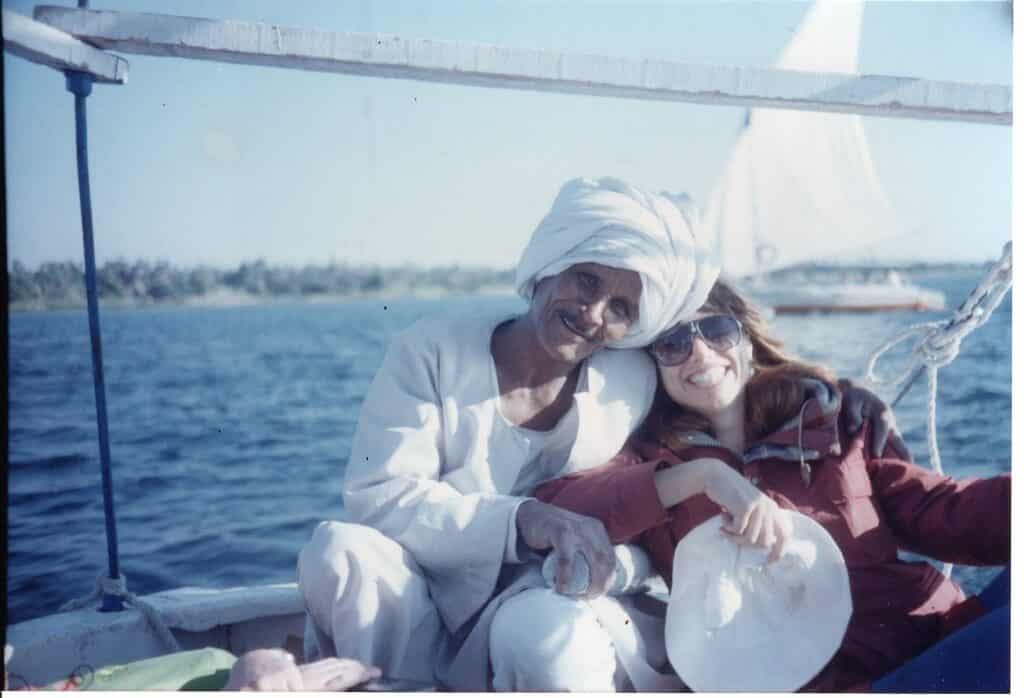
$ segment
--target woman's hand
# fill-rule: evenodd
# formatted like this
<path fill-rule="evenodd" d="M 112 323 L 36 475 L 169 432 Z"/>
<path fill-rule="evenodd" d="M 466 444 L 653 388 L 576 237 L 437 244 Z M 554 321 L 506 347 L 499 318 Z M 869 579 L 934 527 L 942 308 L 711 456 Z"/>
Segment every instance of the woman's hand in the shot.
<path fill-rule="evenodd" d="M 566 595 L 571 592 L 573 558 L 578 553 L 582 554 L 589 568 L 589 583 L 584 596 L 589 599 L 606 593 L 612 584 L 615 567 L 614 553 L 605 528 L 599 520 L 531 499 L 520 505 L 517 511 L 516 522 L 520 539 L 532 549 L 541 551 L 553 548 L 556 556 L 555 590 Z"/>
<path fill-rule="evenodd" d="M 775 561 L 780 557 L 786 542 L 792 535 L 792 525 L 788 517 L 783 514 L 778 505 L 725 463 L 717 460 L 715 465 L 709 467 L 705 479 L 704 493 L 713 501 L 725 509 L 726 517 L 731 522 L 722 528 L 723 532 L 737 543 L 771 548 L 768 560 Z"/>
<path fill-rule="evenodd" d="M 848 379 L 843 379 L 838 382 L 843 394 L 840 419 L 848 434 L 853 434 L 862 429 L 864 418 L 870 420 L 872 436 L 871 453 L 876 457 L 882 457 L 887 440 L 901 459 L 909 461 L 911 456 L 896 426 L 895 417 L 888 404 L 867 388 L 860 386 Z"/>

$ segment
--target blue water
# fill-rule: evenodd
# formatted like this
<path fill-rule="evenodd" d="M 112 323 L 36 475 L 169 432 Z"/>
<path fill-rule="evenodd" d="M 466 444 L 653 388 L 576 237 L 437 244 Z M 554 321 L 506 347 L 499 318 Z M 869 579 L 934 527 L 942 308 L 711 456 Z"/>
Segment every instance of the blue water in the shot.
<path fill-rule="evenodd" d="M 442 313 L 467 313 L 483 307 L 519 308 L 520 301 L 502 296 L 434 300 L 398 300 L 199 309 L 174 308 L 102 311 L 113 473 L 122 569 L 131 591 L 145 593 L 186 585 L 221 587 L 293 581 L 296 553 L 318 522 L 341 514 L 341 479 L 361 400 L 391 336 L 420 317 Z M 87 322 L 84 311 L 11 314 L 9 376 L 8 624 L 50 613 L 68 599 L 88 594 L 107 565 Z M 989 323 L 967 338 L 957 361 L 940 371 L 940 442 L 945 470 L 952 475 L 982 476 L 1010 470 L 1010 304 L 1008 296 Z M 841 375 L 861 375 L 869 351 L 901 328 L 945 314 L 891 314 L 779 317 L 775 329 L 798 354 L 831 364 Z M 926 385 L 923 379 L 899 405 L 896 413 L 908 444 L 921 463 L 927 460 L 925 421 Z M 936 278 L 924 283 L 945 292 L 954 306 L 967 295 L 977 278 Z M 991 574 L 959 567 L 954 574 L 970 588 L 978 588 Z"/>

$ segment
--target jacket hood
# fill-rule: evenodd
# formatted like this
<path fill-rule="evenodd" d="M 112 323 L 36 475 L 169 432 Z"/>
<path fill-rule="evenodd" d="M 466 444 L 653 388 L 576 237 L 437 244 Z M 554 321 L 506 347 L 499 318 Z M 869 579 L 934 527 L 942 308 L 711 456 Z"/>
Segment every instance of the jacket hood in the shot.
<path fill-rule="evenodd" d="M 842 398 L 841 393 L 824 382 L 811 378 L 804 378 L 800 380 L 804 387 L 804 400 L 798 413 L 787 420 L 777 430 L 762 438 L 743 454 L 744 461 L 748 462 L 766 457 L 781 458 L 787 460 L 816 460 L 827 454 L 838 455 L 841 451 L 838 422 Z"/>

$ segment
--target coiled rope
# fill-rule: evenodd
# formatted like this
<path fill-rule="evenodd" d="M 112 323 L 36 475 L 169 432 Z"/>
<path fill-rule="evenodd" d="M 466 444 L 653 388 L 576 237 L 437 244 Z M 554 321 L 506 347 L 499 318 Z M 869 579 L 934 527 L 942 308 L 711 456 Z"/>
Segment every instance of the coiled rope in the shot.
<path fill-rule="evenodd" d="M 1004 246 L 1001 258 L 990 268 L 982 280 L 949 319 L 915 325 L 896 335 L 873 352 L 868 361 L 865 371 L 865 381 L 876 386 L 903 384 L 903 388 L 892 403 L 894 407 L 921 374 L 926 371 L 928 376 L 928 441 L 930 464 L 938 474 L 944 474 L 939 449 L 936 429 L 938 369 L 952 362 L 958 355 L 962 339 L 986 322 L 1012 285 L 1012 242 L 1007 242 Z M 881 379 L 875 373 L 875 367 L 880 357 L 896 346 L 916 336 L 917 340 L 907 360 L 903 371 L 893 378 Z M 945 564 L 943 570 L 948 578 L 951 571 L 951 565 Z"/>
<path fill-rule="evenodd" d="M 116 580 L 102 575 L 97 578 L 95 587 L 92 593 L 85 597 L 69 601 L 60 607 L 59 612 L 67 612 L 83 608 L 106 596 L 113 596 L 118 598 L 137 609 L 146 619 L 158 637 L 170 652 L 178 652 L 181 648 L 157 609 L 127 590 L 126 578 L 122 574 Z"/>
<path fill-rule="evenodd" d="M 903 388 L 892 404 L 896 405 L 923 370 L 928 372 L 929 381 L 928 422 L 928 439 L 931 466 L 939 473 L 943 473 L 937 440 L 936 425 L 938 369 L 950 363 L 957 357 L 962 339 L 986 322 L 1012 285 L 1012 242 L 1006 242 L 1001 259 L 990 268 L 984 278 L 949 319 L 915 325 L 895 336 L 875 350 L 869 358 L 865 372 L 865 380 L 870 384 L 878 386 L 885 385 L 904 384 Z M 875 374 L 875 366 L 880 357 L 894 347 L 914 337 L 917 341 L 902 372 L 894 378 L 882 379 Z"/>

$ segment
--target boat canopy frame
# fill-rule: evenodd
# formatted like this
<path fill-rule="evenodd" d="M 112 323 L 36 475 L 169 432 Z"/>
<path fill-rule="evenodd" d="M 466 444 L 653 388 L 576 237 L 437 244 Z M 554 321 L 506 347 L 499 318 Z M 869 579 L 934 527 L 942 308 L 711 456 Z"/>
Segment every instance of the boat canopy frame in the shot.
<path fill-rule="evenodd" d="M 88 0 L 78 0 L 78 7 L 37 6 L 31 18 L 3 9 L 3 49 L 26 60 L 63 71 L 75 100 L 76 144 L 88 310 L 107 540 L 109 580 L 121 584 L 104 587 L 100 611 L 120 611 L 128 594 L 119 570 L 99 314 L 88 167 L 86 101 L 94 83 L 126 85 L 129 62 L 107 51 L 384 78 L 403 79 L 504 89 L 754 108 L 776 108 L 914 119 L 1012 125 L 1012 87 L 985 83 L 962 83 L 909 77 L 810 72 L 770 68 L 709 65 L 510 48 L 471 42 L 405 38 L 388 34 L 355 33 L 293 28 L 265 23 L 88 9 Z"/>
<path fill-rule="evenodd" d="M 375 77 L 405 79 L 495 88 L 659 101 L 672 101 L 753 108 L 777 108 L 931 120 L 948 120 L 1007 125 L 1012 124 L 1012 91 L 1009 86 L 985 83 L 965 83 L 898 76 L 821 73 L 772 68 L 714 65 L 513 48 L 463 41 L 406 38 L 389 34 L 337 32 L 280 26 L 276 24 L 143 13 L 94 10 L 43 5 L 35 8 L 33 20 L 4 10 L 4 43 L 12 52 L 38 34 L 63 34 L 65 43 L 72 41 L 94 47 L 94 56 L 108 56 L 107 51 Z M 99 70 L 98 61 L 54 67 L 86 72 L 98 79 L 124 84 L 126 73 Z M 35 55 L 18 54 L 46 65 L 66 57 L 66 46 L 52 52 L 37 48 Z"/>

